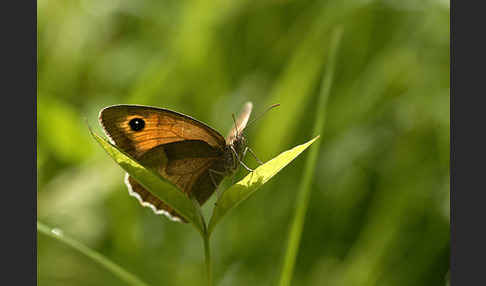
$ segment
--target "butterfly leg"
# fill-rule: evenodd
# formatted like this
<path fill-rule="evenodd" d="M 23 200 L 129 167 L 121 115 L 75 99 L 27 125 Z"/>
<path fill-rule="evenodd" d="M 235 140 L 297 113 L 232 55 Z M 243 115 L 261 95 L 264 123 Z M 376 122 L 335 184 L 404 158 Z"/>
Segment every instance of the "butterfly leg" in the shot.
<path fill-rule="evenodd" d="M 208 169 L 208 172 L 211 180 L 216 189 L 216 193 L 217 199 L 215 205 L 217 205 L 217 201 L 218 201 L 220 197 L 222 192 L 220 190 L 217 185 L 213 176 L 213 174 L 216 174 L 224 177 L 226 173 L 222 172 L 212 169 Z"/>
<path fill-rule="evenodd" d="M 248 150 L 250 153 L 261 166 L 263 163 L 255 154 L 251 148 L 247 147 L 246 147 L 243 153 L 243 158 Z"/>
<path fill-rule="evenodd" d="M 218 174 L 216 175 L 224 176 L 225 174 L 226 173 L 222 172 L 212 169 L 208 169 L 208 172 L 211 180 L 216 189 L 218 188 L 218 185 L 216 183 L 215 178 L 214 180 L 213 174 Z"/>
<path fill-rule="evenodd" d="M 250 172 L 253 172 L 254 170 L 250 168 L 245 164 L 241 161 L 239 161 L 242 166 L 247 170 Z"/>
<path fill-rule="evenodd" d="M 254 170 L 250 168 L 245 164 L 242 161 L 239 157 L 236 151 L 233 147 L 234 146 L 231 146 L 231 150 L 232 150 L 234 155 L 239 163 L 247 170 L 250 172 L 253 172 Z"/>

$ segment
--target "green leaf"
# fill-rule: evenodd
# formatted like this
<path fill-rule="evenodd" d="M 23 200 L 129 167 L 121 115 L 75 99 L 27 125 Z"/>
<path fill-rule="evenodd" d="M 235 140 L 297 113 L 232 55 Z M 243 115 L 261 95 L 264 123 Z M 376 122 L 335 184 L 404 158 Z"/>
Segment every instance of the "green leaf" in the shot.
<path fill-rule="evenodd" d="M 127 283 L 127 284 L 137 286 L 146 286 L 148 285 L 139 278 L 126 270 L 120 266 L 110 260 L 106 257 L 76 240 L 64 234 L 60 229 L 54 228 L 49 227 L 38 221 L 37 222 L 37 230 L 41 233 L 57 240 L 60 242 L 65 244 L 85 255 L 93 261 L 99 264 L 119 278 Z"/>
<path fill-rule="evenodd" d="M 295 201 L 295 213 L 291 227 L 289 230 L 289 237 L 287 243 L 287 248 L 282 266 L 279 286 L 286 286 L 291 285 L 292 277 L 303 229 L 311 191 L 311 184 L 315 174 L 315 169 L 319 152 L 320 144 L 316 144 L 308 153 L 305 168 L 304 166 L 303 177 L 301 181 L 297 197 Z M 328 64 L 326 72 L 322 79 L 321 90 L 317 106 L 316 118 L 314 122 L 314 134 L 320 134 L 323 130 L 327 113 L 327 104 L 330 93 L 334 75 L 335 64 L 340 41 L 342 36 L 342 27 L 337 27 L 332 34 L 328 60 Z"/>
<path fill-rule="evenodd" d="M 90 128 L 90 133 L 94 138 L 115 161 L 116 163 L 145 188 L 165 203 L 174 209 L 185 219 L 193 224 L 202 234 L 205 233 L 205 226 L 199 211 L 194 205 L 191 199 L 183 193 L 175 186 L 156 173 L 151 170 L 146 168 L 117 147 L 95 133 Z"/>
<path fill-rule="evenodd" d="M 235 207 L 240 203 L 245 200 L 257 190 L 261 186 L 269 180 L 313 143 L 313 142 L 320 137 L 318 136 L 313 139 L 301 145 L 299 145 L 290 150 L 286 151 L 269 161 L 260 166 L 241 180 L 222 193 L 215 206 L 208 228 L 208 234 L 211 234 L 215 226 L 223 217 L 228 211 Z"/>

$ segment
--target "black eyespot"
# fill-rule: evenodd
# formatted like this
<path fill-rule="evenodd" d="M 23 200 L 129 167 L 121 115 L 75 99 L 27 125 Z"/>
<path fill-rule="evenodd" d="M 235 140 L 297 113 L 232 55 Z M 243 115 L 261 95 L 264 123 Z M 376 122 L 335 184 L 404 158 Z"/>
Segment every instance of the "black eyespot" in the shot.
<path fill-rule="evenodd" d="M 130 126 L 133 131 L 138 131 L 142 130 L 145 126 L 145 123 L 143 119 L 139 118 L 133 118 L 129 123 Z"/>

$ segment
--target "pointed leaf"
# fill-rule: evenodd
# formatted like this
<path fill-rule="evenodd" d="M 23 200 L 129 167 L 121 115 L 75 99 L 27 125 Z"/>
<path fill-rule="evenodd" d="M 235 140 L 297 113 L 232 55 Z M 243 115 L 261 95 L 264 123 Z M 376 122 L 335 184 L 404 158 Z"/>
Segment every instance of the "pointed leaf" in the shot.
<path fill-rule="evenodd" d="M 189 222 L 190 222 L 202 233 L 206 230 L 201 219 L 201 217 L 190 198 L 188 197 L 173 185 L 158 174 L 146 168 L 117 147 L 95 133 L 90 128 L 90 133 L 94 138 L 115 161 L 116 163 L 145 188 L 165 203 L 174 209 Z"/>
<path fill-rule="evenodd" d="M 245 200 L 257 190 L 261 186 L 269 180 L 313 143 L 313 142 L 320 137 L 318 136 L 313 139 L 301 145 L 299 145 L 290 150 L 286 151 L 269 161 L 260 166 L 241 180 L 223 192 L 223 193 L 218 200 L 214 209 L 208 228 L 208 233 L 210 234 L 216 225 L 228 211 L 235 207 L 240 203 Z"/>
<path fill-rule="evenodd" d="M 140 279 L 112 261 L 111 260 L 80 242 L 64 234 L 61 230 L 57 228 L 53 228 L 49 227 L 38 221 L 37 222 L 37 230 L 41 233 L 59 241 L 87 256 L 89 258 L 95 262 L 99 264 L 119 278 L 124 281 L 128 284 L 136 286 L 147 286 L 147 284 Z"/>

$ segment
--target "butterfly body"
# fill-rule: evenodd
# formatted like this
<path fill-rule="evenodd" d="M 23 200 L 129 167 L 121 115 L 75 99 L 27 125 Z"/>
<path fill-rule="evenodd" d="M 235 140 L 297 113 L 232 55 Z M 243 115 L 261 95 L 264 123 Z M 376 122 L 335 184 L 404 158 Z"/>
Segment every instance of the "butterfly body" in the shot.
<path fill-rule="evenodd" d="M 253 106 L 249 101 L 244 107 L 242 112 L 226 139 L 218 132 L 207 125 L 189 116 L 171 110 L 146 106 L 134 105 L 116 105 L 105 108 L 100 112 L 99 120 L 106 134 L 112 142 L 146 167 L 153 170 L 175 185 L 183 192 L 190 196 L 194 196 L 201 205 L 211 196 L 224 178 L 237 170 L 246 151 L 246 141 L 242 133 L 248 121 Z M 159 214 L 164 214 L 173 220 L 184 221 L 182 217 L 174 210 L 151 193 L 127 174 L 125 180 L 130 194 L 138 199 L 141 204 L 150 208 Z"/>

